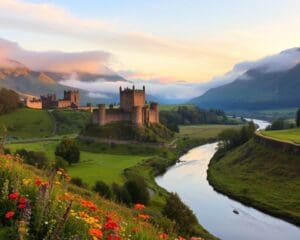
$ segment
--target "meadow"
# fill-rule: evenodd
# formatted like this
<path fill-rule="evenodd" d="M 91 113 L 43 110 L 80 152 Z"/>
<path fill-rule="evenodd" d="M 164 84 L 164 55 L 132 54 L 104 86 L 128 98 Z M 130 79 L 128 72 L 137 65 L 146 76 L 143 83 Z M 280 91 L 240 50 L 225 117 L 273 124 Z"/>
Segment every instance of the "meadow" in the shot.
<path fill-rule="evenodd" d="M 49 114 L 46 110 L 37 110 L 22 108 L 23 109 L 18 109 L 10 113 L 6 114 L 0 116 L 1 136 L 5 130 L 8 137 L 8 139 L 16 139 L 33 138 L 48 137 L 52 135 L 54 130 L 54 123 Z"/>
<path fill-rule="evenodd" d="M 299 144 L 300 144 L 300 128 L 293 128 L 284 130 L 264 131 L 261 131 L 261 133 L 265 136 L 273 138 L 280 140 L 294 143 Z"/>

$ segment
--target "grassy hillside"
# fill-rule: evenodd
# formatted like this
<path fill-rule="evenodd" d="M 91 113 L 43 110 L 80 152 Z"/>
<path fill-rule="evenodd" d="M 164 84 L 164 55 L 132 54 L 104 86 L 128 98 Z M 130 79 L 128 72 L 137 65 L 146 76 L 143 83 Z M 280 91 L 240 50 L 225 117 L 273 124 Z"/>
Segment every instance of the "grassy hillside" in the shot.
<path fill-rule="evenodd" d="M 37 110 L 22 108 L 10 113 L 6 114 L 0 116 L 0 122 L 1 132 L 3 133 L 4 126 L 7 130 L 7 134 L 9 138 L 17 139 L 28 138 L 35 138 L 51 136 L 53 132 L 54 123 L 48 112 L 44 110 Z"/>
<path fill-rule="evenodd" d="M 261 131 L 262 134 L 268 137 L 274 138 L 280 140 L 294 143 L 299 144 L 300 144 L 300 128 L 294 128 L 290 129 L 283 130 L 269 131 Z"/>
<path fill-rule="evenodd" d="M 63 110 L 56 110 L 52 112 L 52 114 L 56 122 L 56 134 L 61 135 L 73 133 L 77 133 L 81 132 L 89 121 L 91 116 L 90 112 L 83 111 Z"/>
<path fill-rule="evenodd" d="M 68 177 L 63 171 L 55 172 L 42 172 L 32 167 L 20 163 L 19 159 L 8 156 L 0 155 L 0 172 L 1 176 L 0 183 L 0 240 L 19 239 L 30 239 L 34 240 L 43 239 L 79 239 L 84 240 L 95 239 L 119 239 L 118 237 L 135 240 L 142 239 L 146 240 L 157 239 L 164 232 L 161 228 L 153 224 L 158 216 L 153 216 L 147 212 L 147 208 L 139 210 L 135 209 L 130 209 L 109 201 L 103 199 L 98 195 L 86 190 L 73 186 L 68 183 Z M 170 231 L 165 239 L 175 239 L 174 232 Z"/>
<path fill-rule="evenodd" d="M 154 124 L 150 124 L 150 126 L 146 126 L 138 127 L 129 122 L 113 122 L 102 126 L 97 126 L 92 124 L 88 125 L 82 135 L 90 137 L 105 138 L 105 139 L 122 140 L 134 141 L 145 142 L 154 142 L 152 143 L 165 142 L 173 137 L 173 133 L 163 125 L 158 123 Z"/>
<path fill-rule="evenodd" d="M 300 195 L 300 156 L 290 155 L 285 153 L 280 150 L 258 144 L 251 140 L 249 142 L 228 152 L 224 155 L 216 155 L 211 162 L 209 168 L 208 175 L 210 183 L 218 190 L 245 203 L 253 206 L 276 216 L 278 216 L 300 225 L 300 207 L 299 203 Z"/>

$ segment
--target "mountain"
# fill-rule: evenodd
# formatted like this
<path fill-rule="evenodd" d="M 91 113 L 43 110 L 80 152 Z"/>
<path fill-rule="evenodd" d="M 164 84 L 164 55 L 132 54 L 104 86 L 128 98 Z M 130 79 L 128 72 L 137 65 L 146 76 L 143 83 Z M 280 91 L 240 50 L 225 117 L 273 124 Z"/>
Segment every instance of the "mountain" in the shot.
<path fill-rule="evenodd" d="M 233 81 L 229 83 L 209 90 L 201 96 L 193 99 L 190 102 L 202 107 L 209 108 L 220 108 L 226 110 L 257 110 L 270 109 L 289 108 L 300 107 L 300 63 L 299 49 L 293 49 L 293 51 L 289 50 L 283 52 L 276 56 L 271 61 L 269 56 L 268 60 L 263 59 L 258 62 L 250 64 L 254 66 L 238 77 Z M 290 53 L 294 52 L 291 59 L 282 56 Z"/>
<path fill-rule="evenodd" d="M 10 61 L 14 65 L 10 67 L 0 67 L 0 88 L 2 87 L 15 90 L 22 96 L 26 97 L 29 96 L 38 96 L 49 93 L 56 93 L 58 97 L 62 97 L 63 91 L 64 90 L 73 88 L 67 86 L 61 85 L 61 81 L 65 79 L 71 78 L 74 74 L 62 73 L 58 72 L 40 71 L 35 71 L 31 70 L 20 63 L 16 61 L 11 60 Z M 128 81 L 116 74 L 114 75 L 94 74 L 81 72 L 76 73 L 76 78 L 83 82 L 108 81 L 106 82 Z M 80 90 L 81 94 L 81 100 L 82 104 L 89 102 L 96 103 L 103 102 L 107 103 L 112 102 L 119 100 L 117 94 L 107 93 L 99 94 L 92 97 L 89 92 L 84 90 Z"/>

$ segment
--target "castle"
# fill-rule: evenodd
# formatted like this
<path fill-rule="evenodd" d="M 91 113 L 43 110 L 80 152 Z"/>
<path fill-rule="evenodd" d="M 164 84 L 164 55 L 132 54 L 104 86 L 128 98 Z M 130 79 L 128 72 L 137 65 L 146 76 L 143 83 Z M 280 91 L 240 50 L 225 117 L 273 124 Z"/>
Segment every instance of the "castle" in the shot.
<path fill-rule="evenodd" d="M 108 123 L 119 121 L 128 121 L 137 126 L 148 125 L 151 123 L 159 123 L 158 103 L 150 103 L 150 106 L 146 104 L 145 97 L 145 86 L 142 90 L 136 89 L 133 85 L 133 89 L 125 88 L 123 91 L 121 86 L 120 89 L 120 108 L 113 108 L 113 104 L 108 107 L 110 108 L 106 108 L 105 104 L 99 104 L 97 110 L 93 112 L 92 120 L 93 124 L 98 124 L 96 125 L 102 126 Z"/>
<path fill-rule="evenodd" d="M 35 98 L 31 99 L 26 99 L 26 106 L 30 108 L 39 109 L 44 109 L 65 108 L 79 108 L 80 106 L 80 94 L 78 90 L 67 90 L 69 91 L 64 91 L 64 95 L 63 99 L 56 100 L 56 94 L 48 94 L 40 97 L 40 99 Z"/>

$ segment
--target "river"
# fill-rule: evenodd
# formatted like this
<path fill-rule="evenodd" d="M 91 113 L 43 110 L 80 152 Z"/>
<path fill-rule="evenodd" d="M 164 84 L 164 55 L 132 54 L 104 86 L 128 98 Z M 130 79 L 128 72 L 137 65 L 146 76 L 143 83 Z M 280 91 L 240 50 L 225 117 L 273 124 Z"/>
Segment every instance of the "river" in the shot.
<path fill-rule="evenodd" d="M 180 158 L 181 161 L 168 169 L 164 175 L 156 177 L 156 183 L 170 192 L 175 192 L 180 196 L 184 203 L 192 209 L 199 221 L 209 232 L 223 240 L 300 240 L 300 228 L 283 220 L 273 217 L 251 207 L 246 206 L 237 201 L 231 199 L 226 196 L 215 191 L 210 185 L 207 180 L 207 171 L 210 160 L 216 151 L 217 143 L 213 143 L 200 146 L 192 149 Z M 254 120 L 260 129 L 265 128 L 269 122 L 258 120 Z M 236 210 L 240 213 L 236 215 L 232 210 Z"/>

